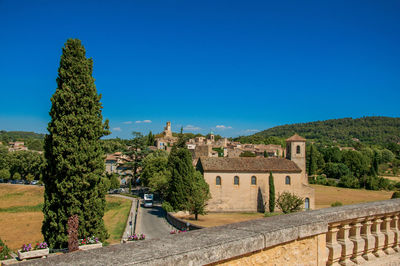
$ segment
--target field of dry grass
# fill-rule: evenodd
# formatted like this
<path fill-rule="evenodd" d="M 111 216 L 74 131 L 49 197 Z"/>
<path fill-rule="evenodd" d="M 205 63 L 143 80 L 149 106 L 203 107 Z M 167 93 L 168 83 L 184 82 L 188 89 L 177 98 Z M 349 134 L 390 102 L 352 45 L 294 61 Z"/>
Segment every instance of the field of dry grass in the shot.
<path fill-rule="evenodd" d="M 10 249 L 15 250 L 19 249 L 23 244 L 36 242 L 44 240 L 41 233 L 41 227 L 43 219 L 42 209 L 43 203 L 43 196 L 44 188 L 37 186 L 20 185 L 4 184 L 0 184 L 0 238 L 6 242 Z M 111 237 L 107 241 L 112 244 L 120 241 L 130 209 L 131 201 L 126 199 L 106 196 L 107 204 L 106 212 L 104 217 L 105 225 Z"/>
<path fill-rule="evenodd" d="M 343 205 L 347 205 L 365 202 L 378 201 L 383 200 L 390 199 L 393 193 L 392 191 L 373 191 L 369 190 L 353 189 L 334 187 L 318 185 L 311 185 L 315 190 L 315 199 L 316 209 L 330 207 L 333 202 L 340 201 Z"/>

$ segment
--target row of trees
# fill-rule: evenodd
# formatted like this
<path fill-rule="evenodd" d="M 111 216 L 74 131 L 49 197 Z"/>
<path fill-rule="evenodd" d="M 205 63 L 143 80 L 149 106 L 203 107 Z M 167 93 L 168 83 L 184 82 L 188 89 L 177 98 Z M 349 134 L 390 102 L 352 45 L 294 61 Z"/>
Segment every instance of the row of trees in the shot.
<path fill-rule="evenodd" d="M 44 159 L 43 155 L 36 152 L 27 151 L 9 152 L 7 148 L 0 145 L 0 179 L 23 179 L 31 181 L 32 180 L 40 180 L 42 176 L 42 173 L 44 165 Z"/>
<path fill-rule="evenodd" d="M 341 150 L 337 147 L 332 146 L 314 145 L 307 145 L 307 171 L 309 176 L 318 176 L 310 182 L 315 182 L 320 184 L 337 185 L 344 187 L 357 188 L 363 188 L 375 190 L 382 189 L 391 189 L 390 183 L 388 180 L 378 177 L 379 174 L 383 174 L 381 168 L 386 168 L 390 166 L 392 170 L 392 174 L 397 174 L 397 170 L 400 163 L 395 154 L 388 149 L 372 148 L 366 146 L 362 147 L 358 150 Z"/>

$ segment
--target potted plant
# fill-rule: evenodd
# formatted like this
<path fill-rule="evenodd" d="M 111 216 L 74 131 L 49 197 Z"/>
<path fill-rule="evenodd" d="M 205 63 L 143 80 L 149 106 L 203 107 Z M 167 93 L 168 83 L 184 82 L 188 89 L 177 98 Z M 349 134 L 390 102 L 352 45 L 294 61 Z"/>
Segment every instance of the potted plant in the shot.
<path fill-rule="evenodd" d="M 91 236 L 93 237 L 89 237 L 85 238 L 79 240 L 79 250 L 86 250 L 98 248 L 102 247 L 102 243 L 99 241 L 97 237 Z"/>
<path fill-rule="evenodd" d="M 15 261 L 16 260 L 12 258 L 11 254 L 11 250 L 6 246 L 4 242 L 0 239 L 0 265 L 6 265 L 10 264 L 10 263 Z"/>
<path fill-rule="evenodd" d="M 37 243 L 33 248 L 30 243 L 28 244 L 24 244 L 20 250 L 18 250 L 18 258 L 21 260 L 30 259 L 32 258 L 45 257 L 49 254 L 49 250 L 48 246 L 46 242 L 40 242 L 42 243 Z"/>
<path fill-rule="evenodd" d="M 134 235 L 129 235 L 127 241 L 134 241 L 145 240 L 145 235 L 143 234 L 132 234 Z"/>

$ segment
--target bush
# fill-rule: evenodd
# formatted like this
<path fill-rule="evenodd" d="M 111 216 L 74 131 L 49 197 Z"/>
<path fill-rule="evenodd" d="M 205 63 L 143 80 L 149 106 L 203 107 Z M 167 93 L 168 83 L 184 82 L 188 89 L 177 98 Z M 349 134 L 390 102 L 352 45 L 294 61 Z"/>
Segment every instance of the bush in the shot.
<path fill-rule="evenodd" d="M 166 201 L 165 200 L 162 204 L 162 208 L 167 212 L 174 212 L 174 210 L 170 203 Z"/>
<path fill-rule="evenodd" d="M 15 174 L 14 172 L 13 179 L 16 180 L 21 180 L 21 176 L 17 171 Z"/>
<path fill-rule="evenodd" d="M 342 206 L 343 204 L 339 201 L 335 201 L 337 202 L 332 203 L 331 206 L 332 207 Z"/>
<path fill-rule="evenodd" d="M 11 251 L 0 238 L 0 260 L 12 259 L 10 258 L 12 258 L 10 254 L 11 252 Z"/>
<path fill-rule="evenodd" d="M 392 199 L 399 198 L 400 198 L 400 191 L 395 191 L 392 195 L 391 199 L 392 197 Z"/>
<path fill-rule="evenodd" d="M 8 169 L 1 169 L 0 172 L 0 179 L 2 179 L 6 180 L 10 179 L 11 175 Z"/>
<path fill-rule="evenodd" d="M 345 176 L 342 176 L 339 181 L 338 185 L 339 187 L 350 188 L 358 188 L 360 187 L 359 180 L 353 176 L 349 175 Z"/>
<path fill-rule="evenodd" d="M 286 214 L 287 213 L 296 212 L 300 210 L 301 210 L 304 200 L 296 195 L 289 192 L 283 192 L 282 194 L 278 194 L 278 198 L 276 202 L 276 206 L 284 213 Z"/>

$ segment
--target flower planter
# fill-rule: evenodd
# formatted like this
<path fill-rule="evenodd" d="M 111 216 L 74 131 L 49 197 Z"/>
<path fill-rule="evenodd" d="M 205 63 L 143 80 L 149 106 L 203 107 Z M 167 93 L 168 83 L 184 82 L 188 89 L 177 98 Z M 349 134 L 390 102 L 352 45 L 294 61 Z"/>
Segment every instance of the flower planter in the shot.
<path fill-rule="evenodd" d="M 94 249 L 102 247 L 102 243 L 100 242 L 95 244 L 91 244 L 83 245 L 79 246 L 79 250 L 87 250 Z"/>
<path fill-rule="evenodd" d="M 41 249 L 25 252 L 21 252 L 21 250 L 18 250 L 18 257 L 20 260 L 31 259 L 31 258 L 46 257 L 49 253 L 49 248 L 45 248 L 47 249 Z"/>

